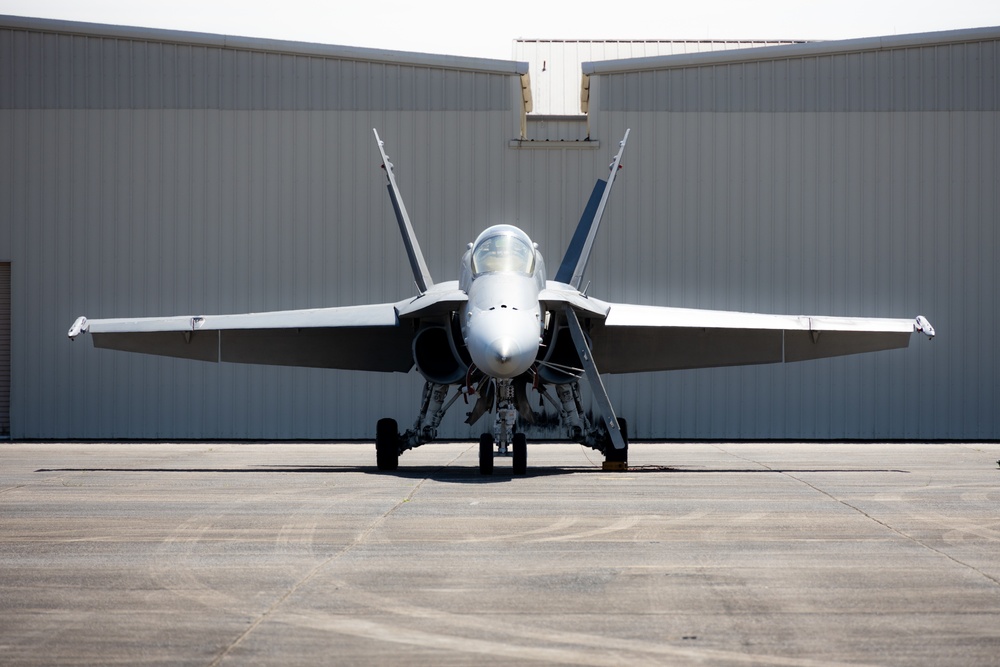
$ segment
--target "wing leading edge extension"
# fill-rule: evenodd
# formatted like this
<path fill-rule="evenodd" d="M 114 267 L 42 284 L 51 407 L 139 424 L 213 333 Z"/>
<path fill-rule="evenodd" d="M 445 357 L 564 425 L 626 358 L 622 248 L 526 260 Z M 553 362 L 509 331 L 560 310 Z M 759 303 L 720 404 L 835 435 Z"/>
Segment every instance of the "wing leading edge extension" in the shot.
<path fill-rule="evenodd" d="M 912 333 L 919 331 L 931 338 L 936 334 L 926 318 L 906 319 L 791 316 L 621 304 L 607 304 L 607 318 L 593 320 L 590 332 L 595 360 L 603 373 L 624 373 L 792 362 L 908 347 Z"/>

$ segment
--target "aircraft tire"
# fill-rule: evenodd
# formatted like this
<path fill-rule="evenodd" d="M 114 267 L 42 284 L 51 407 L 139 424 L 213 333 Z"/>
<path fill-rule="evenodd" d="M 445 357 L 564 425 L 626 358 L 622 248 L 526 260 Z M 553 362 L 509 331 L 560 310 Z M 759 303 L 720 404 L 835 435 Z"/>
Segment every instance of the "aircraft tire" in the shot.
<path fill-rule="evenodd" d="M 522 433 L 515 433 L 513 440 L 513 451 L 512 470 L 514 475 L 525 475 L 527 471 L 527 457 L 526 436 Z"/>
<path fill-rule="evenodd" d="M 479 445 L 479 462 L 480 474 L 485 475 L 492 475 L 494 466 L 494 440 L 492 435 L 488 433 L 481 434 Z"/>
<path fill-rule="evenodd" d="M 377 422 L 375 443 L 377 468 L 383 471 L 392 471 L 398 469 L 399 451 L 399 438 L 397 422 L 393 419 L 385 418 Z"/>
<path fill-rule="evenodd" d="M 628 447 L 629 443 L 628 436 L 628 428 L 627 421 L 623 418 L 618 417 L 618 421 L 619 427 L 626 446 L 620 450 L 615 448 L 609 435 L 606 443 L 605 452 L 605 462 L 622 463 L 627 465 L 628 457 Z"/>

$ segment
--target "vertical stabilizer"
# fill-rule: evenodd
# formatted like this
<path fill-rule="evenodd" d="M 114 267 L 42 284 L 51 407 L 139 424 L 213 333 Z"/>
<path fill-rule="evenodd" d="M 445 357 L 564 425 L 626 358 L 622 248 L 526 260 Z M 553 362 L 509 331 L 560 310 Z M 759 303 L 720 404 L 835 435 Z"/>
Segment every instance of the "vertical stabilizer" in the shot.
<path fill-rule="evenodd" d="M 384 144 L 374 127 L 373 132 L 388 181 L 387 189 L 390 197 L 417 287 L 421 295 L 434 284 L 425 261 L 394 177 L 393 166 L 384 149 Z"/>
<path fill-rule="evenodd" d="M 630 130 L 628 128 L 619 145 L 619 149 L 610 166 L 610 174 L 607 181 L 599 180 L 596 184 L 569 246 L 557 272 L 555 279 L 579 289 L 592 249 L 596 234 L 618 171 L 621 166 L 621 161 Z"/>

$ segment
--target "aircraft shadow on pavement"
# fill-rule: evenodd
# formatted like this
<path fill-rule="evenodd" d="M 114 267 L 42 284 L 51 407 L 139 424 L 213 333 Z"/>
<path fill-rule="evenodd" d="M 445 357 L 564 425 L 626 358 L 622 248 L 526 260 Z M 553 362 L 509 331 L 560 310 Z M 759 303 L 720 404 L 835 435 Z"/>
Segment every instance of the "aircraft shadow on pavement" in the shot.
<path fill-rule="evenodd" d="M 563 467 L 541 466 L 529 469 L 526 475 L 514 476 L 509 468 L 496 467 L 493 475 L 481 475 L 477 467 L 455 466 L 402 466 L 393 471 L 383 471 L 374 466 L 330 465 L 273 465 L 269 466 L 225 467 L 99 467 L 77 468 L 45 468 L 34 470 L 37 473 L 93 472 L 116 473 L 177 473 L 200 474 L 329 474 L 360 473 L 375 476 L 395 477 L 409 479 L 428 479 L 444 482 L 474 484 L 509 482 L 515 479 L 569 474 L 603 472 L 600 468 L 582 467 Z"/>
<path fill-rule="evenodd" d="M 328 465 L 272 465 L 267 466 L 185 468 L 155 467 L 98 467 L 76 468 L 45 468 L 34 470 L 38 473 L 73 472 L 222 474 L 316 474 L 361 473 L 370 475 L 414 479 L 429 479 L 442 482 L 472 484 L 506 483 L 519 479 L 560 475 L 591 474 L 618 476 L 635 474 L 802 474 L 843 473 L 883 473 L 910 474 L 907 470 L 893 469 L 827 468 L 713 468 L 687 466 L 668 466 L 648 465 L 634 466 L 623 472 L 604 471 L 600 466 L 545 466 L 529 467 L 526 475 L 514 476 L 509 468 L 497 467 L 492 475 L 482 475 L 476 466 L 402 466 L 394 471 L 383 471 L 374 466 Z"/>

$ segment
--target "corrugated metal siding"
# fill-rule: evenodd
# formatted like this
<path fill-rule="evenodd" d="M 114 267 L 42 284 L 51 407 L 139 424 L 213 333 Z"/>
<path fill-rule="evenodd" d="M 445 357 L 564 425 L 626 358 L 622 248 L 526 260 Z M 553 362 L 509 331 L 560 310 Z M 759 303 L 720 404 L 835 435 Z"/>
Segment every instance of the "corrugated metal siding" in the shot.
<path fill-rule="evenodd" d="M 514 201 L 510 141 L 519 135 L 520 81 L 515 71 L 505 74 L 123 39 L 0 29 L 0 207 L 14 265 L 14 346 L 19 356 L 14 368 L 13 434 L 20 438 L 369 438 L 376 420 L 389 414 L 405 425 L 415 416 L 422 382 L 416 373 L 405 376 L 194 363 L 93 350 L 88 340 L 70 344 L 63 334 L 74 317 L 256 311 L 398 300 L 414 292 L 370 129 L 378 126 L 394 160 L 432 272 L 439 279 L 456 278 L 458 257 L 486 221 L 510 219 Z M 468 433 L 457 410 L 452 427 Z"/>
<path fill-rule="evenodd" d="M 86 339 L 70 344 L 64 330 L 80 314 L 99 317 L 241 312 L 394 301 L 413 293 L 412 281 L 386 194 L 370 127 L 377 125 L 386 141 L 433 274 L 440 279 L 456 278 L 458 258 L 482 226 L 512 217 L 514 196 L 510 113 L 424 112 L 405 114 L 189 110 L 0 110 L 0 128 L 14 136 L 10 162 L 24 167 L 13 171 L 12 209 L 20 223 L 14 228 L 15 282 L 21 293 L 15 305 L 18 398 L 14 415 L 15 437 L 298 438 L 369 437 L 376 419 L 391 414 L 405 424 L 414 417 L 422 383 L 416 373 L 407 376 L 205 364 L 94 350 Z M 452 424 L 462 424 L 458 409 Z"/>
<path fill-rule="evenodd" d="M 767 312 L 904 317 L 926 314 L 940 333 L 933 342 L 915 338 L 908 350 L 774 367 L 690 371 L 607 381 L 614 399 L 627 417 L 632 406 L 632 432 L 644 437 L 723 438 L 997 439 L 1000 435 L 1000 364 L 993 334 L 1000 325 L 998 282 L 1000 198 L 1000 114 L 996 112 L 995 42 L 879 53 L 872 59 L 835 56 L 803 62 L 669 70 L 669 78 L 683 84 L 668 96 L 642 85 L 644 73 L 593 76 L 591 93 L 601 101 L 590 122 L 597 139 L 612 142 L 631 126 L 628 167 L 609 211 L 622 238 L 601 244 L 591 264 L 594 296 L 605 296 L 604 285 L 615 285 L 611 298 L 657 304 Z M 757 77 L 763 68 L 795 76 Z M 812 93 L 788 94 L 789 81 Z"/>
<path fill-rule="evenodd" d="M 615 402 L 637 437 L 718 438 L 999 438 L 1000 378 L 991 332 L 998 328 L 998 129 L 997 113 L 954 101 L 956 110 L 874 111 L 832 108 L 827 112 L 602 111 L 612 76 L 593 76 L 591 128 L 600 150 L 509 149 L 519 129 L 517 76 L 503 75 L 510 105 L 500 109 L 488 78 L 436 78 L 400 65 L 396 85 L 368 85 L 389 70 L 336 61 L 354 84 L 337 86 L 337 101 L 317 97 L 331 66 L 327 59 L 224 50 L 200 72 L 194 47 L 148 71 L 150 41 L 124 61 L 108 39 L 74 37 L 69 51 L 41 47 L 14 52 L 15 38 L 0 43 L 0 244 L 8 243 L 14 283 L 12 433 L 17 438 L 370 438 L 377 418 L 395 416 L 404 427 L 416 415 L 420 376 L 205 364 L 96 350 L 85 340 L 70 344 L 64 333 L 75 317 L 229 312 L 394 301 L 414 291 L 369 130 L 377 125 L 386 141 L 434 278 L 453 279 L 464 244 L 486 225 L 508 221 L 526 228 L 555 268 L 589 193 L 627 126 L 634 132 L 588 275 L 592 295 L 617 301 L 766 311 L 930 317 L 941 333 L 934 343 L 915 339 L 911 350 L 786 366 L 696 371 L 607 378 Z M 981 60 L 949 60 L 951 76 L 966 81 L 939 94 L 990 100 Z M 473 436 L 457 403 L 441 428 L 442 437 Z M 691 73 L 684 93 L 721 100 Z M 901 86 L 895 78 L 870 80 L 865 70 L 861 91 Z M 209 93 L 203 81 L 231 81 L 230 92 Z M 63 66 L 22 63 L 21 58 L 63 58 Z M 905 84 L 899 100 L 924 99 Z M 734 90 L 735 82 L 715 80 L 711 90 Z M 226 98 L 253 108 L 221 108 Z M 68 98 L 86 108 L 60 108 Z"/>
<path fill-rule="evenodd" d="M 1000 59 L 997 40 L 840 54 L 632 72 L 607 76 L 601 103 L 606 111 L 816 112 L 869 111 L 984 111 L 1000 109 Z"/>
<path fill-rule="evenodd" d="M 581 63 L 585 62 L 752 48 L 790 43 L 783 41 L 691 40 L 571 40 L 521 39 L 514 42 L 514 58 L 519 61 L 527 61 L 530 67 L 534 105 L 533 113 L 541 115 L 557 115 L 580 114 Z"/>
<path fill-rule="evenodd" d="M 0 29 L 0 62 L 4 63 L 6 82 L 0 86 L 0 109 L 159 109 L 290 110 L 479 111 L 514 109 L 520 97 L 513 97 L 509 74 L 469 71 L 253 51 L 197 45 Z"/>

